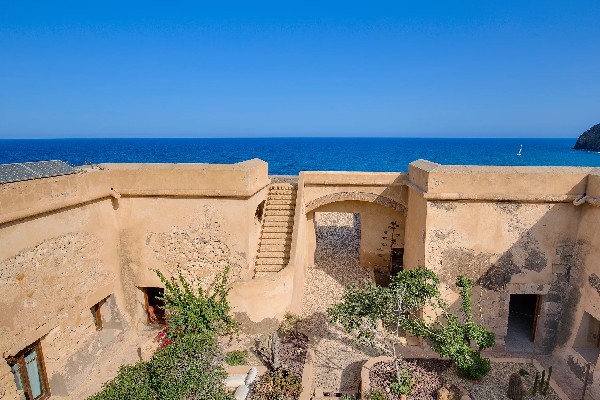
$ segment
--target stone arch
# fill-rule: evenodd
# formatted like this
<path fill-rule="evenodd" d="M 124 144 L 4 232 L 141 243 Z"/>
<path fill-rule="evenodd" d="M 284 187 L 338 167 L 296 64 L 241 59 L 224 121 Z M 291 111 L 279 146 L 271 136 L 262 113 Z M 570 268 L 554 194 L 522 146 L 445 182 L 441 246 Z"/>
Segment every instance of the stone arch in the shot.
<path fill-rule="evenodd" d="M 394 200 L 387 197 L 371 193 L 359 192 L 340 192 L 326 195 L 311 201 L 305 206 L 305 212 L 308 213 L 324 205 L 336 202 L 351 201 L 359 201 L 375 203 L 392 209 L 399 213 L 406 214 L 407 210 L 406 206 Z"/>

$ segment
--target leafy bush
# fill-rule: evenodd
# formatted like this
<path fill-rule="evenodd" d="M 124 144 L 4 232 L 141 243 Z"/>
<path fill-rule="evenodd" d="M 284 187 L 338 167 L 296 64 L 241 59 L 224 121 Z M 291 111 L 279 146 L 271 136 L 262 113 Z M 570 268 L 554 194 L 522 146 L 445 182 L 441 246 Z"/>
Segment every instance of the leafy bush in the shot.
<path fill-rule="evenodd" d="M 241 365 L 245 365 L 247 362 L 248 352 L 244 350 L 243 351 L 238 350 L 234 351 L 228 352 L 225 358 L 225 362 L 229 365 L 234 366 Z"/>
<path fill-rule="evenodd" d="M 149 364 L 151 386 L 156 390 L 158 400 L 199 399 L 223 400 L 232 398 L 226 392 L 224 384 L 227 375 L 221 364 L 221 358 L 215 337 L 207 333 L 201 334 L 189 334 L 181 337 L 173 344 L 155 353 Z"/>
<path fill-rule="evenodd" d="M 278 332 L 283 339 L 291 335 L 297 335 L 297 325 L 300 320 L 299 316 L 289 312 L 285 314 L 278 328 Z"/>
<path fill-rule="evenodd" d="M 103 384 L 102 391 L 93 396 L 89 397 L 88 400 L 115 400 L 120 399 L 143 400 L 152 400 L 156 399 L 156 395 L 150 384 L 150 376 L 148 370 L 148 362 L 140 361 L 133 365 L 124 365 L 120 367 L 118 375 L 112 380 Z"/>
<path fill-rule="evenodd" d="M 197 295 L 180 273 L 178 279 L 167 280 L 160 272 L 156 271 L 165 285 L 164 299 L 168 317 L 168 325 L 158 337 L 162 341 L 160 349 L 154 354 L 149 362 L 141 361 L 134 365 L 121 367 L 117 377 L 104 385 L 101 392 L 89 398 L 89 400 L 121 400 L 125 399 L 140 400 L 233 400 L 233 396 L 227 393 L 223 383 L 227 376 L 222 366 L 222 356 L 217 345 L 216 335 L 230 332 L 238 326 L 229 314 L 230 310 L 227 298 L 227 269 L 214 281 L 214 294 L 210 295 L 199 288 Z"/>
<path fill-rule="evenodd" d="M 289 400 L 296 399 L 300 396 L 302 389 L 302 384 L 301 377 L 284 369 L 276 369 L 278 370 L 271 371 L 261 376 L 254 384 L 252 391 L 252 399 L 257 400 Z"/>
<path fill-rule="evenodd" d="M 403 395 L 407 395 L 412 393 L 416 385 L 416 381 L 413 374 L 409 369 L 403 368 L 399 372 L 394 378 L 394 379 L 390 384 L 390 391 L 397 396 Z"/>
<path fill-rule="evenodd" d="M 199 286 L 196 293 L 180 272 L 177 278 L 167 279 L 159 270 L 154 271 L 166 287 L 162 298 L 167 315 L 167 328 L 163 331 L 162 342 L 163 347 L 174 341 L 179 337 L 189 333 L 205 333 L 223 335 L 234 332 L 238 326 L 236 322 L 230 314 L 230 308 L 227 298 L 229 291 L 227 286 L 229 267 L 214 279 L 212 295 Z"/>
<path fill-rule="evenodd" d="M 387 398 L 386 394 L 382 391 L 378 389 L 376 389 L 369 392 L 369 394 L 367 396 L 367 400 L 387 400 Z"/>
<path fill-rule="evenodd" d="M 181 337 L 178 341 L 167 347 L 157 351 L 149 362 L 141 361 L 134 365 L 128 365 L 121 367 L 119 373 L 115 379 L 103 385 L 102 391 L 87 400 L 171 400 L 194 399 L 229 400 L 233 398 L 227 393 L 223 384 L 227 374 L 221 366 L 221 360 L 215 338 L 209 334 L 204 334 L 192 334 Z"/>
<path fill-rule="evenodd" d="M 413 335 L 428 339 L 433 350 L 453 361 L 457 367 L 461 375 L 470 379 L 479 379 L 487 374 L 491 368 L 489 360 L 482 358 L 480 354 L 481 350 L 492 347 L 496 336 L 484 327 L 473 321 L 471 299 L 472 281 L 463 276 L 458 276 L 456 282 L 461 300 L 462 310 L 462 318 L 453 314 L 442 298 L 439 289 L 440 280 L 433 271 L 423 268 L 398 272 L 392 279 L 388 287 L 382 287 L 367 281 L 363 287 L 352 285 L 346 289 L 341 302 L 327 310 L 331 321 L 342 325 L 347 332 L 355 334 L 359 343 L 377 346 L 378 321 L 383 323 L 387 353 L 393 356 L 398 374 L 401 367 L 400 358 L 396 352 L 395 342 L 400 331 L 404 330 Z M 418 317 L 419 311 L 426 306 L 436 308 L 444 318 L 432 321 L 427 321 Z M 472 341 L 477 345 L 477 351 L 471 348 Z"/>

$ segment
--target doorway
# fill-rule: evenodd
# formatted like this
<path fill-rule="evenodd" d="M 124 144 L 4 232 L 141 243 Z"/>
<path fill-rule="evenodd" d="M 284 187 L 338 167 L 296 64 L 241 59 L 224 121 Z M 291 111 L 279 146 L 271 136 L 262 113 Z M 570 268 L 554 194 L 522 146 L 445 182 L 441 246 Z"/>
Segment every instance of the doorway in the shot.
<path fill-rule="evenodd" d="M 145 287 L 144 290 L 145 299 L 145 303 L 147 318 L 147 323 L 151 325 L 165 325 L 166 323 L 164 304 L 162 297 L 164 294 L 164 289 L 155 287 Z"/>
<path fill-rule="evenodd" d="M 507 337 L 505 338 L 506 350 L 512 352 L 520 352 L 529 353 L 533 351 L 533 346 L 536 334 L 537 324 L 541 302 L 541 295 L 531 294 L 510 294 Z"/>
<path fill-rule="evenodd" d="M 391 254 L 391 275 L 392 277 L 396 275 L 400 272 L 404 270 L 403 260 L 404 254 L 404 248 L 393 248 Z"/>

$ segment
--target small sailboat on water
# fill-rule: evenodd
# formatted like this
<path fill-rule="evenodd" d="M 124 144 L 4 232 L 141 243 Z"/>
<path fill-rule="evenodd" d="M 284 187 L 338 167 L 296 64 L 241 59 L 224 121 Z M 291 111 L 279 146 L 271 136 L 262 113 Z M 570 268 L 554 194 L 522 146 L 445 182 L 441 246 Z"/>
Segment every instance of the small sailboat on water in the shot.
<path fill-rule="evenodd" d="M 517 156 L 521 156 L 522 154 L 523 146 L 521 143 L 520 147 L 519 152 L 518 150 Z"/>

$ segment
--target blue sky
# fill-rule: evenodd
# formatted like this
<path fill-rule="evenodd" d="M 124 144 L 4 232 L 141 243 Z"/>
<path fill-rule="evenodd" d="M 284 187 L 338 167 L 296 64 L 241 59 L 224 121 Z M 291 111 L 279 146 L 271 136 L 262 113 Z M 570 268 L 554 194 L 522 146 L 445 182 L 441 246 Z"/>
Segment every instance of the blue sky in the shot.
<path fill-rule="evenodd" d="M 600 119 L 600 0 L 542 1 L 376 1 L 250 1 L 178 2 L 92 1 L 7 1 L 0 2 L 0 138 L 91 137 L 365 136 L 550 137 L 575 137 Z"/>

